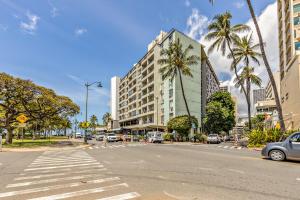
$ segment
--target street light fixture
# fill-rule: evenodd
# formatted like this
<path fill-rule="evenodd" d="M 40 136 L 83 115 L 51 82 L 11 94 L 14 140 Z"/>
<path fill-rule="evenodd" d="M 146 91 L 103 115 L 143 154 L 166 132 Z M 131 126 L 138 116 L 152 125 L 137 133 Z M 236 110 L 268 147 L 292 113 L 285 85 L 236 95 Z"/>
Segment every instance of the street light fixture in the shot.
<path fill-rule="evenodd" d="M 98 89 L 99 88 L 102 88 L 102 83 L 98 81 L 96 82 L 90 83 L 86 82 L 88 83 L 85 83 L 86 91 L 86 98 L 85 113 L 85 121 L 87 124 L 88 116 L 88 95 L 89 87 L 95 84 L 97 84 Z M 87 143 L 87 128 L 86 126 L 84 133 L 84 143 Z"/>

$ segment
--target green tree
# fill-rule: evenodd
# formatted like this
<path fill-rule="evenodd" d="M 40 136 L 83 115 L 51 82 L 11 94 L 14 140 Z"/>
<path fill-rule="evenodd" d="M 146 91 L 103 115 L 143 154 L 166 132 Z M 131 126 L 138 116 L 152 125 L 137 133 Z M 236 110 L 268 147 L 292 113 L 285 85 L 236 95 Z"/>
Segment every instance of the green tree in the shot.
<path fill-rule="evenodd" d="M 246 0 L 250 13 L 254 23 L 257 34 L 259 40 L 259 44 L 263 60 L 264 63 L 273 89 L 275 98 L 276 106 L 278 111 L 278 115 L 280 124 L 281 131 L 283 132 L 286 130 L 285 125 L 283 118 L 282 105 L 281 107 L 280 99 L 277 88 L 276 84 L 268 59 L 266 55 L 264 43 L 259 25 L 253 7 L 251 0 Z M 214 3 L 214 0 L 209 0 L 209 2 Z"/>
<path fill-rule="evenodd" d="M 246 65 L 240 75 L 241 81 L 240 83 L 236 78 L 235 81 L 235 86 L 237 87 L 241 87 L 241 84 L 246 86 L 246 98 L 248 99 L 247 103 L 248 117 L 248 122 L 249 130 L 253 129 L 252 128 L 251 121 L 251 84 L 261 87 L 262 80 L 256 75 L 254 73 L 254 68 L 252 67 L 247 66 Z"/>
<path fill-rule="evenodd" d="M 192 123 L 194 123 L 197 129 L 198 125 L 198 119 L 193 116 L 183 115 L 181 116 L 177 116 L 173 118 L 168 121 L 167 126 L 168 130 L 171 131 L 175 130 L 181 137 L 187 137 L 189 133 L 189 131 L 192 127 Z"/>
<path fill-rule="evenodd" d="M 57 95 L 53 90 L 43 87 L 36 85 L 31 81 L 13 77 L 9 75 L 4 73 L 0 73 L 0 128 L 6 129 L 7 132 L 6 137 L 6 143 L 11 145 L 13 137 L 13 132 L 19 124 L 16 119 L 19 115 L 24 114 L 28 117 L 27 123 L 31 123 L 39 125 L 41 129 L 45 129 L 55 125 L 60 120 L 65 119 L 69 116 L 73 116 L 79 112 L 79 107 L 75 104 L 67 97 Z"/>
<path fill-rule="evenodd" d="M 208 103 L 206 107 L 206 115 L 204 119 L 204 128 L 207 133 L 220 133 L 223 131 L 227 133 L 235 126 L 235 104 L 229 92 L 216 92 L 209 98 Z"/>
<path fill-rule="evenodd" d="M 93 115 L 90 117 L 90 124 L 91 122 L 90 126 L 93 130 L 93 134 L 97 133 L 96 132 L 96 128 L 98 125 L 98 120 L 97 116 Z"/>
<path fill-rule="evenodd" d="M 198 64 L 198 62 L 200 59 L 198 56 L 194 55 L 189 55 L 190 51 L 194 49 L 195 48 L 191 45 L 184 49 L 179 39 L 178 39 L 173 43 L 169 44 L 169 45 L 168 49 L 162 49 L 160 53 L 162 57 L 162 58 L 158 60 L 158 64 L 162 66 L 160 69 L 160 73 L 162 74 L 162 79 L 164 80 L 169 78 L 172 82 L 176 76 L 179 75 L 181 90 L 188 116 L 191 117 L 190 112 L 186 98 L 184 89 L 183 84 L 182 75 L 190 77 L 193 77 L 190 67 L 190 66 Z"/>
<path fill-rule="evenodd" d="M 102 119 L 103 121 L 103 123 L 106 127 L 108 124 L 112 119 L 111 114 L 107 112 L 103 115 Z"/>

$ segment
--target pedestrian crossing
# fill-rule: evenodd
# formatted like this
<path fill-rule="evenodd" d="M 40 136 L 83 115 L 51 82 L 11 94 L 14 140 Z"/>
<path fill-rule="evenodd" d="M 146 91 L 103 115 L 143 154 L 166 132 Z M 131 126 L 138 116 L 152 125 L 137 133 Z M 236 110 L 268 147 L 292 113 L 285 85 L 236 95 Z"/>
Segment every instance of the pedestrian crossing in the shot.
<path fill-rule="evenodd" d="M 72 149 L 74 150 L 52 151 L 46 151 L 29 165 L 24 171 L 14 178 L 13 182 L 9 183 L 0 193 L 0 199 L 11 199 L 44 200 L 73 199 L 82 199 L 87 200 L 91 199 L 102 200 L 123 200 L 136 199 L 142 196 L 138 192 L 132 191 L 127 183 L 123 182 L 119 177 L 111 175 L 103 165 L 84 151 L 79 149 Z"/>
<path fill-rule="evenodd" d="M 109 144 L 105 145 L 103 144 L 98 146 L 96 145 L 84 148 L 87 150 L 104 149 L 117 149 L 121 148 L 134 147 L 138 147 L 148 145 L 145 143 L 139 143 L 135 144 Z"/>
<path fill-rule="evenodd" d="M 230 149 L 235 149 L 240 150 L 244 148 L 240 146 L 232 146 L 224 145 L 220 145 L 218 146 L 217 147 L 217 148 Z"/>

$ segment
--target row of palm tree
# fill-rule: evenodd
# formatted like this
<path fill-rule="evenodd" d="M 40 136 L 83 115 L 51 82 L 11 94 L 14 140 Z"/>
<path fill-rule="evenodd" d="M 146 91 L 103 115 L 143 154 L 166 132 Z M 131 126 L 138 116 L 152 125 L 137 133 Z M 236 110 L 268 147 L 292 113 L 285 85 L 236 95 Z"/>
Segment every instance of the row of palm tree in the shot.
<path fill-rule="evenodd" d="M 256 31 L 259 41 L 259 45 L 261 53 L 261 56 L 263 60 L 265 66 L 274 92 L 275 100 L 278 112 L 279 121 L 281 130 L 284 131 L 285 131 L 285 125 L 283 119 L 282 106 L 281 108 L 280 100 L 277 88 L 273 74 L 268 60 L 265 52 L 265 48 L 261 32 L 254 10 L 253 5 L 251 0 L 245 0 L 248 6 L 249 11 L 253 21 Z M 214 3 L 214 0 L 209 0 L 209 2 Z M 241 83 L 241 81 L 239 80 L 238 76 L 236 76 L 238 81 Z M 245 94 L 247 94 L 246 93 L 245 89 L 242 89 Z"/>

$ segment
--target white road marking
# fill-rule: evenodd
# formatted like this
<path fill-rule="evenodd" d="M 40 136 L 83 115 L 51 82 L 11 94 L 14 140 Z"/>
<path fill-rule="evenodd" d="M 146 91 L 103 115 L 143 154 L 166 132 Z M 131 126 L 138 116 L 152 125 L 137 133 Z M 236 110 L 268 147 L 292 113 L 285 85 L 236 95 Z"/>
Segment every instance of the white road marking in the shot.
<path fill-rule="evenodd" d="M 84 184 L 83 182 L 69 183 L 61 185 L 56 185 L 44 187 L 30 189 L 24 190 L 14 191 L 2 193 L 0 193 L 0 198 L 5 197 L 32 193 L 41 192 L 57 189 L 61 189 L 73 187 L 77 187 L 82 185 L 91 184 L 95 184 L 102 183 L 110 181 L 118 181 L 121 179 L 118 177 L 111 177 L 113 178 L 108 178 L 91 180 L 87 181 Z"/>
<path fill-rule="evenodd" d="M 156 157 L 161 158 L 161 155 L 156 155 Z"/>
<path fill-rule="evenodd" d="M 70 180 L 74 180 L 86 178 L 92 177 L 96 176 L 93 174 L 89 174 L 91 175 L 84 175 L 68 177 L 59 178 L 51 179 L 38 180 L 36 181 L 24 182 L 12 184 L 9 184 L 5 187 L 7 188 L 18 187 L 34 185 L 39 184 L 47 183 L 51 183 L 61 181 Z"/>
<path fill-rule="evenodd" d="M 103 148 L 107 148 L 105 146 L 101 146 Z"/>
<path fill-rule="evenodd" d="M 75 162 L 69 162 L 57 163 L 53 163 L 41 164 L 29 165 L 29 167 L 38 167 L 42 166 L 46 167 L 51 166 L 57 166 L 64 165 L 69 164 L 67 165 L 74 164 L 78 164 L 89 163 L 93 163 L 98 161 L 77 161 Z"/>
<path fill-rule="evenodd" d="M 229 171 L 241 174 L 245 174 L 245 172 L 241 170 L 232 169 L 228 169 L 228 171 Z"/>
<path fill-rule="evenodd" d="M 235 147 L 236 146 L 231 146 L 230 149 L 234 149 Z"/>
<path fill-rule="evenodd" d="M 222 148 L 222 146 L 218 146 L 218 148 Z"/>
<path fill-rule="evenodd" d="M 100 147 L 97 146 L 94 148 L 98 149 Z"/>
<path fill-rule="evenodd" d="M 91 147 L 89 147 L 89 149 L 94 149 Z"/>
<path fill-rule="evenodd" d="M 98 199 L 96 200 L 126 200 L 139 197 L 141 196 L 139 194 L 135 192 L 130 192 L 132 193 L 128 193 L 114 196 L 110 197 L 109 197 Z"/>
<path fill-rule="evenodd" d="M 93 165 L 97 165 L 101 164 L 98 162 L 93 163 L 81 164 L 72 165 L 56 166 L 48 167 L 32 168 L 25 169 L 24 171 L 33 171 L 38 170 L 51 169 L 64 168 L 75 167 L 84 166 Z"/>
<path fill-rule="evenodd" d="M 30 199 L 28 200 L 55 200 L 68 198 L 81 196 L 84 195 L 95 193 L 98 193 L 106 191 L 113 190 L 119 187 L 127 187 L 129 186 L 125 183 L 120 183 L 122 184 L 118 184 L 110 186 L 95 188 L 91 189 L 83 190 L 72 192 L 60 194 L 54 195 L 49 196 L 41 197 Z"/>
<path fill-rule="evenodd" d="M 226 148 L 225 149 L 229 147 L 230 146 L 225 146 L 222 148 Z"/>
<path fill-rule="evenodd" d="M 236 148 L 239 150 L 240 150 L 243 148 L 241 147 Z"/>
<path fill-rule="evenodd" d="M 167 193 L 169 192 L 164 191 L 163 192 L 165 195 L 177 200 L 178 199 L 186 199 L 181 197 L 180 197 Z"/>
<path fill-rule="evenodd" d="M 107 164 L 111 164 L 111 162 L 109 161 L 103 161 L 103 163 Z"/>
<path fill-rule="evenodd" d="M 15 178 L 14 180 L 21 180 L 34 179 L 38 179 L 47 177 L 58 176 L 62 176 L 67 174 L 65 173 L 55 173 L 57 174 L 52 174 L 40 175 L 34 176 L 20 177 Z"/>
<path fill-rule="evenodd" d="M 213 171 L 213 169 L 212 168 L 208 168 L 200 167 L 197 169 L 202 170 L 209 171 Z"/>
<path fill-rule="evenodd" d="M 90 159 L 92 158 L 88 159 L 86 158 L 84 159 L 68 159 L 52 160 L 37 160 L 32 163 L 33 164 L 48 163 L 55 163 L 66 162 L 70 162 L 85 161 L 92 161 L 96 159 Z"/>
<path fill-rule="evenodd" d="M 295 179 L 298 181 L 300 181 L 300 178 Z"/>

